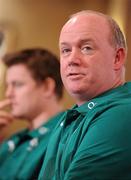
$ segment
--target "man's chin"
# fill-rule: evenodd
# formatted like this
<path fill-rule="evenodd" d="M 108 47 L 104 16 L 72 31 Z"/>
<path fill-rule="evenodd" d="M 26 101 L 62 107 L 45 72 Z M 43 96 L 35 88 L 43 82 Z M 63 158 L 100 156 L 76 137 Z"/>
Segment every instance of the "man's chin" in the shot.
<path fill-rule="evenodd" d="M 68 91 L 69 93 L 76 101 L 80 99 L 83 99 L 85 95 L 85 93 L 83 93 L 83 91 L 79 89 L 80 90 L 76 89 L 78 90 L 74 90 Z"/>

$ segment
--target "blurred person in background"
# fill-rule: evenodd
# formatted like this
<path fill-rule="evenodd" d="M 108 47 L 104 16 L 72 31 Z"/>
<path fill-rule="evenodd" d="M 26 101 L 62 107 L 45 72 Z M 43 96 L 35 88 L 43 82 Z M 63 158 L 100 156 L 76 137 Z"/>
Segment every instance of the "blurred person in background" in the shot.
<path fill-rule="evenodd" d="M 45 151 L 50 135 L 52 131 L 57 123 L 59 119 L 63 114 L 63 108 L 61 102 L 63 94 L 63 86 L 62 81 L 60 75 L 60 67 L 59 60 L 54 54 L 49 51 L 45 49 L 39 48 L 34 48 L 32 49 L 26 49 L 16 52 L 5 55 L 2 60 L 7 67 L 6 74 L 6 87 L 5 100 L 0 102 L 0 128 L 2 129 L 17 118 L 22 119 L 26 119 L 29 125 L 28 128 L 19 131 L 3 142 L 0 146 L 0 179 L 8 180 L 23 179 L 36 179 L 39 172 Z M 4 110 L 4 109 L 10 107 L 10 112 Z"/>

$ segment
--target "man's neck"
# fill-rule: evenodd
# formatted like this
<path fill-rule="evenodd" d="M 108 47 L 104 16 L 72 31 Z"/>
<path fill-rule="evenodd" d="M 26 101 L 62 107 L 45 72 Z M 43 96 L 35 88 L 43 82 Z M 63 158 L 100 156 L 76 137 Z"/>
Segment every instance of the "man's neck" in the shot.
<path fill-rule="evenodd" d="M 47 111 L 47 109 L 42 112 L 38 115 L 36 116 L 38 117 L 33 118 L 35 119 L 31 121 L 29 127 L 30 130 L 36 129 L 38 128 L 43 124 L 48 122 L 50 118 L 51 118 L 59 113 L 63 111 L 63 107 L 59 104 L 58 104 L 55 106 L 50 105 L 50 107 Z"/>

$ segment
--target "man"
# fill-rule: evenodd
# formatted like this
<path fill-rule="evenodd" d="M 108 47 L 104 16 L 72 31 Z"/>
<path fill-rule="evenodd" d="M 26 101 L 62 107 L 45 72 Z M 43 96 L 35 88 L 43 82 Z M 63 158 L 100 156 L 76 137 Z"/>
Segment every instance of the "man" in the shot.
<path fill-rule="evenodd" d="M 124 180 L 131 179 L 131 127 L 131 83 L 125 83 L 125 63 L 127 52 L 126 43 L 123 35 L 118 25 L 112 18 L 100 13 L 92 11 L 82 11 L 72 16 L 63 27 L 60 34 L 59 47 L 60 45 L 60 53 L 61 75 L 65 86 L 71 96 L 75 98 L 77 104 L 72 109 L 67 111 L 60 121 L 61 121 L 53 133 L 48 145 L 42 168 L 38 179 L 51 180 L 101 180 L 114 180 L 118 179 Z"/>
<path fill-rule="evenodd" d="M 14 53 L 6 55 L 3 59 L 4 64 L 7 66 L 6 79 L 6 100 L 0 102 L 0 121 L 1 127 L 13 121 L 13 117 L 23 119 L 27 119 L 29 123 L 29 127 L 15 134 L 6 141 L 0 146 L 0 179 L 8 180 L 23 179 L 37 179 L 37 178 L 45 151 L 51 132 L 54 128 L 62 114 L 62 106 L 60 100 L 62 99 L 63 91 L 63 86 L 60 75 L 60 65 L 58 60 L 56 56 L 47 50 L 40 48 L 36 48 L 32 49 L 27 49 Z M 2 109 L 9 106 L 11 114 L 10 114 Z"/>

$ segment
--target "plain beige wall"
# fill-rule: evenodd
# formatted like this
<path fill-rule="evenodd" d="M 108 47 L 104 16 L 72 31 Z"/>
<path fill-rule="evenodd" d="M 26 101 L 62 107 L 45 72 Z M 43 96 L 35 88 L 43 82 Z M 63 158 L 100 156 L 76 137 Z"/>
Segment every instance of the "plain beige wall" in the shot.
<path fill-rule="evenodd" d="M 41 46 L 50 50 L 59 55 L 58 45 L 59 33 L 62 26 L 66 20 L 69 15 L 83 9 L 87 9 L 98 10 L 102 12 L 107 13 L 111 4 L 111 0 L 53 0 L 55 1 L 49 0 L 0 0 L 0 29 L 3 29 L 5 33 L 5 42 L 2 48 L 3 52 L 13 51 L 25 48 L 33 47 L 37 47 Z M 24 127 L 27 124 L 22 122 L 21 123 L 17 122 L 19 123 L 15 123 L 7 129 L 2 133 L 6 133 L 7 136 L 11 134 L 19 129 Z M 0 69 L 0 98 L 2 98 L 4 92 L 3 83 L 3 79 L 2 79 L 4 72 L 3 66 L 1 64 Z M 67 93 L 65 93 L 63 101 L 65 107 L 67 108 L 71 106 L 74 102 L 72 98 L 71 99 Z M 126 2 L 126 0 L 122 0 L 120 1 Z M 113 0 L 116 1 L 118 0 Z"/>

